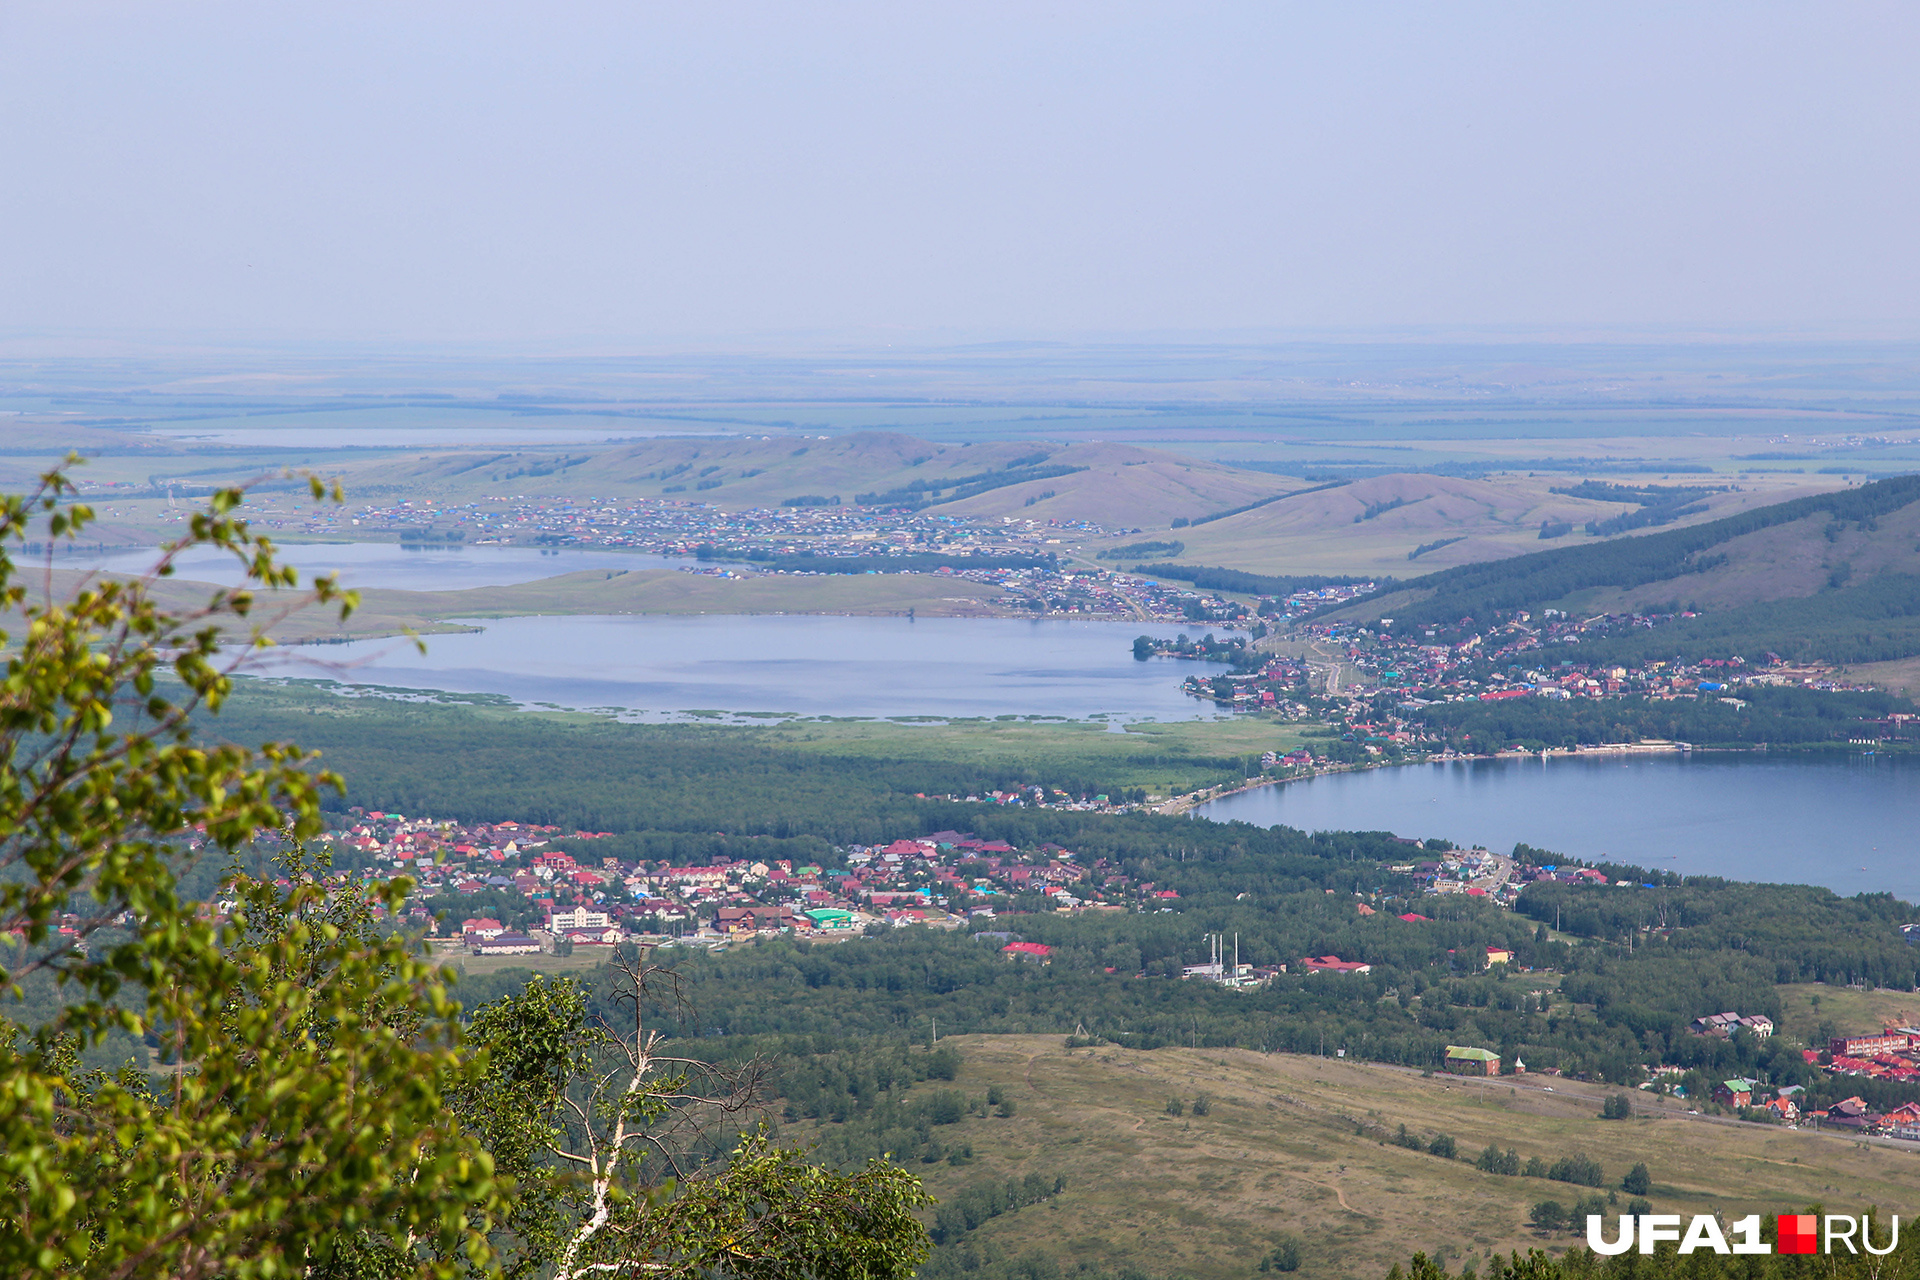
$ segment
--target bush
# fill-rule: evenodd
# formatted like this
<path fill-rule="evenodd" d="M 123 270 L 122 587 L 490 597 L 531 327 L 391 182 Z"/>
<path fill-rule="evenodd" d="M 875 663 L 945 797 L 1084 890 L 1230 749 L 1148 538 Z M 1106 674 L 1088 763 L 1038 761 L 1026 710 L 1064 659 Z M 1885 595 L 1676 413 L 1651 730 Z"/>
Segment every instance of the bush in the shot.
<path fill-rule="evenodd" d="M 1543 1231 L 1557 1231 L 1563 1229 L 1566 1223 L 1566 1211 L 1558 1201 L 1547 1200 L 1534 1204 L 1528 1217 L 1535 1227 Z"/>
<path fill-rule="evenodd" d="M 1428 1152 L 1436 1156 L 1450 1160 L 1456 1158 L 1457 1152 L 1457 1147 L 1454 1139 L 1450 1136 L 1442 1134 L 1435 1137 L 1427 1148 Z"/>
<path fill-rule="evenodd" d="M 1401 1147 L 1417 1151 L 1424 1150 L 1425 1144 L 1418 1136 L 1410 1133 L 1403 1123 L 1393 1139 L 1394 1144 Z"/>
<path fill-rule="evenodd" d="M 1648 1200 L 1636 1197 L 1628 1202 L 1625 1212 L 1631 1215 L 1642 1215 L 1651 1213 L 1653 1207 Z"/>
<path fill-rule="evenodd" d="M 1010 1097 L 1003 1097 L 998 1104 L 997 1114 L 1001 1118 L 1011 1118 L 1017 1113 L 1017 1103 Z"/>
<path fill-rule="evenodd" d="M 1196 1095 L 1192 1105 L 1192 1113 L 1196 1116 L 1205 1116 L 1211 1113 L 1211 1099 L 1209 1094 L 1201 1093 Z"/>
<path fill-rule="evenodd" d="M 1604 1178 L 1600 1165 L 1589 1157 L 1581 1154 L 1575 1154 L 1556 1161 L 1548 1170 L 1547 1177 L 1551 1180 L 1592 1187 L 1603 1186 Z"/>
<path fill-rule="evenodd" d="M 937 1125 L 945 1125 L 958 1123 L 964 1118 L 967 1109 L 964 1097 L 959 1093 L 952 1091 L 942 1091 L 933 1095 L 927 1105 L 927 1116 L 930 1122 Z"/>
<path fill-rule="evenodd" d="M 1274 1249 L 1259 1263 L 1259 1271 L 1264 1272 L 1292 1272 L 1298 1270 L 1302 1262 L 1302 1253 L 1298 1239 L 1290 1234 L 1281 1236 Z"/>
<path fill-rule="evenodd" d="M 1621 1189 L 1630 1195 L 1637 1196 L 1647 1196 L 1651 1189 L 1650 1171 L 1645 1163 L 1637 1163 L 1622 1180 Z"/>
<path fill-rule="evenodd" d="M 1521 1163 L 1516 1151 L 1510 1148 L 1503 1154 L 1495 1144 L 1489 1144 L 1476 1161 L 1476 1167 L 1485 1172 L 1509 1176 L 1518 1176 L 1521 1171 Z"/>
<path fill-rule="evenodd" d="M 1167 1114 L 1174 1116 L 1179 1116 L 1183 1114 L 1185 1109 L 1182 1099 L 1176 1096 L 1169 1099 L 1165 1109 Z"/>

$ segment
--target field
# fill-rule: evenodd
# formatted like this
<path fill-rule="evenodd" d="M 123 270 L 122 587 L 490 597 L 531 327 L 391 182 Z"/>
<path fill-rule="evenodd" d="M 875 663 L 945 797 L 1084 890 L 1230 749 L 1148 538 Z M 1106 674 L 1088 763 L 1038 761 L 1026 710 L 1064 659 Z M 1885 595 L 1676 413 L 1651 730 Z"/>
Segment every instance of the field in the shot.
<path fill-rule="evenodd" d="M 1811 1045 L 1824 1044 L 1818 1033 L 1822 1023 L 1831 1023 L 1838 1033 L 1862 1034 L 1876 1032 L 1886 1025 L 1920 1025 L 1920 996 L 1907 992 L 1836 987 L 1820 984 L 1796 984 L 1779 987 L 1783 1003 L 1783 1017 L 1779 1032 Z"/>
<path fill-rule="evenodd" d="M 1551 492 L 1575 483 L 1566 474 L 1550 474 L 1500 474 L 1476 480 L 1423 474 L 1382 475 L 1280 501 L 1181 532 L 1183 562 L 1265 573 L 1312 573 L 1409 577 L 1440 569 L 1591 541 L 1582 530 L 1587 521 L 1608 519 L 1636 509 L 1627 503 L 1596 501 Z M 1741 478 L 1738 490 L 1706 496 L 1703 510 L 1673 522 L 1681 527 L 1838 485 L 1835 477 L 1794 477 L 1790 480 Z M 1683 475 L 1639 479 L 1668 486 L 1728 484 L 1716 477 Z M 1554 540 L 1541 539 L 1541 525 L 1548 521 L 1573 525 L 1573 531 Z"/>
<path fill-rule="evenodd" d="M 970 1118 L 939 1137 L 972 1144 L 974 1163 L 920 1170 L 938 1196 L 1032 1172 L 1069 1179 L 1062 1195 L 989 1221 L 968 1236 L 967 1245 L 1016 1258 L 1030 1251 L 1159 1276 L 1176 1271 L 1203 1280 L 1247 1277 L 1283 1233 L 1303 1242 L 1302 1277 L 1379 1277 L 1418 1248 L 1459 1262 L 1534 1247 L 1562 1250 L 1577 1240 L 1570 1234 L 1543 1236 L 1526 1226 L 1531 1204 L 1551 1198 L 1566 1206 L 1589 1189 L 1547 1180 L 1482 1173 L 1470 1162 L 1490 1142 L 1548 1160 L 1581 1151 L 1598 1160 L 1613 1187 L 1635 1162 L 1649 1164 L 1654 1212 L 1738 1215 L 1796 1210 L 1816 1200 L 1838 1210 L 1909 1213 L 1920 1206 L 1920 1155 L 1845 1138 L 1685 1115 L 1683 1106 L 1634 1093 L 1635 1119 L 1600 1121 L 1601 1087 L 1535 1077 L 1472 1081 L 1333 1059 L 1214 1049 L 1066 1049 L 1060 1037 L 964 1037 L 953 1040 L 967 1056 L 957 1086 L 972 1097 L 1000 1084 L 1018 1102 L 1014 1118 Z M 1461 1157 L 1451 1161 L 1390 1144 L 1402 1124 L 1423 1139 L 1446 1133 L 1457 1141 Z M 1193 1099 L 1210 1094 L 1210 1114 L 1192 1115 Z M 1168 1114 L 1177 1096 L 1186 1114 Z"/>
<path fill-rule="evenodd" d="M 557 956 L 546 952 L 524 955 L 476 956 L 468 954 L 464 945 L 456 942 L 433 943 L 431 959 L 467 975 L 488 976 L 511 970 L 529 971 L 546 974 L 586 971 L 606 960 L 606 947 L 581 947 L 571 956 Z"/>
<path fill-rule="evenodd" d="M 1158 795 L 1172 795 L 1221 781 L 1223 758 L 1233 758 L 1236 767 L 1266 751 L 1285 752 L 1302 743 L 1301 726 L 1282 724 L 1264 716 L 1248 715 L 1226 720 L 1134 723 L 1120 731 L 1100 723 L 1022 721 L 1011 717 L 990 721 L 961 721 L 915 726 L 878 721 L 846 722 L 791 721 L 765 732 L 765 741 L 785 748 L 847 758 L 916 759 L 981 764 L 1010 759 L 1028 760 L 1050 776 L 1101 777 L 1114 786 L 1143 789 Z"/>

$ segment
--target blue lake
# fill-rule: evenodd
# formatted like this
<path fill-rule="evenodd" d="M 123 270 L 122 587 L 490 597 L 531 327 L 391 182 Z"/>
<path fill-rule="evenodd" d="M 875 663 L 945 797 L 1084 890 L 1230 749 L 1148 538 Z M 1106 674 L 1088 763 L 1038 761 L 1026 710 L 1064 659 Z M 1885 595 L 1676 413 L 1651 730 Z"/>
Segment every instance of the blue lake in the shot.
<path fill-rule="evenodd" d="M 1518 842 L 1579 857 L 1737 879 L 1825 885 L 1845 894 L 1888 891 L 1907 901 L 1920 901 L 1920 763 L 1887 757 L 1824 758 L 1698 753 L 1688 757 L 1501 760 L 1380 768 L 1260 788 L 1202 806 L 1205 818 L 1310 829 L 1384 830 L 1419 838 L 1436 837 L 1508 851 Z"/>
<path fill-rule="evenodd" d="M 480 633 L 429 636 L 426 655 L 392 639 L 277 650 L 264 669 L 283 675 L 332 678 L 373 685 L 501 694 L 525 702 L 662 714 L 698 709 L 848 716 L 940 716 L 1047 715 L 1078 719 L 1101 714 L 1125 720 L 1213 717 L 1213 707 L 1181 693 L 1178 683 L 1197 666 L 1169 660 L 1135 661 L 1131 641 L 1142 632 L 1171 637 L 1180 628 L 1139 623 L 761 615 L 680 617 L 584 616 L 487 619 Z"/>

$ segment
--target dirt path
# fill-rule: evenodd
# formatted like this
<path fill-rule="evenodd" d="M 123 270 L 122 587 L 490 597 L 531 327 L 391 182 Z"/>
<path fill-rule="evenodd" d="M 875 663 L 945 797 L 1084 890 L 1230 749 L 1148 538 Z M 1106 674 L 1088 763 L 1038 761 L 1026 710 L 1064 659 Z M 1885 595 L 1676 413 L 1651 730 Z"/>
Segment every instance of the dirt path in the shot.
<path fill-rule="evenodd" d="M 1339 1204 L 1342 1209 L 1360 1216 L 1366 1216 L 1348 1204 L 1341 1189 L 1337 1183 L 1330 1181 L 1313 1183 L 1333 1191 Z"/>

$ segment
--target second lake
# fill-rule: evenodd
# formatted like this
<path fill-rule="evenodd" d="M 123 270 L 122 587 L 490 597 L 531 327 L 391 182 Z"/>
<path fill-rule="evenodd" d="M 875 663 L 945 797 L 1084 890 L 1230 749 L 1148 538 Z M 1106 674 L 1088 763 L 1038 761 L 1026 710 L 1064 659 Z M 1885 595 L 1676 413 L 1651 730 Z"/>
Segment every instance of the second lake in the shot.
<path fill-rule="evenodd" d="M 1213 707 L 1181 692 L 1179 682 L 1205 664 L 1132 658 L 1131 643 L 1141 633 L 1172 636 L 1181 628 L 1139 623 L 775 615 L 721 616 L 549 616 L 487 620 L 479 633 L 429 636 L 424 656 L 402 641 L 380 640 L 276 650 L 255 670 L 285 676 L 331 678 L 363 684 L 503 695 L 521 702 L 659 714 L 703 710 L 847 716 L 940 716 L 1041 715 L 1081 719 L 1100 714 L 1124 720 L 1212 717 Z"/>

